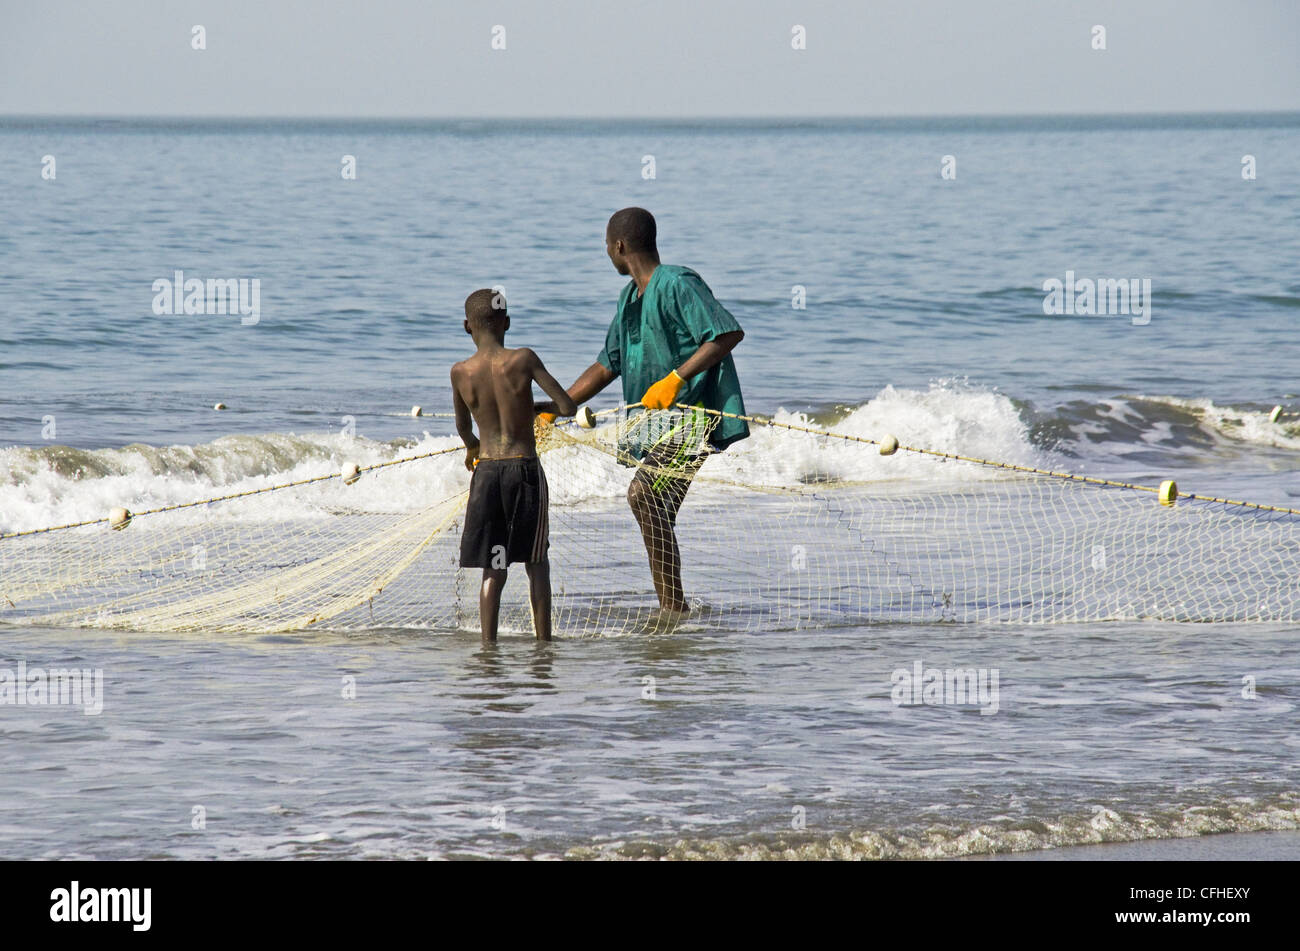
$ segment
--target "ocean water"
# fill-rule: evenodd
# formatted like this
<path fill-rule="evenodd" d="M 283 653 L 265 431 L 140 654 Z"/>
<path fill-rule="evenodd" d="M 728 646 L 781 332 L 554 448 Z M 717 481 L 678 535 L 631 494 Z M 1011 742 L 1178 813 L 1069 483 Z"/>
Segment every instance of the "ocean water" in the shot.
<path fill-rule="evenodd" d="M 1268 421 L 1274 404 L 1299 413 L 1300 116 L 751 124 L 201 124 L 0 122 L 0 533 L 259 487 L 454 444 L 449 419 L 408 414 L 450 411 L 447 368 L 468 352 L 460 305 L 473 288 L 502 284 L 511 303 L 513 344 L 532 346 L 566 384 L 596 357 L 622 282 L 603 255 L 603 223 L 615 208 L 640 203 L 657 214 L 663 260 L 695 267 L 747 330 L 736 357 L 749 410 L 924 447 L 1151 484 L 1174 477 L 1182 490 L 1300 508 L 1300 415 Z M 4 857 L 937 857 L 1300 828 L 1295 725 L 1300 679 L 1295 625 L 1116 622 L 1050 625 L 894 624 L 735 633 L 697 624 L 670 634 L 566 638 L 544 647 L 515 634 L 486 649 L 466 630 L 377 628 L 344 634 L 128 633 L 4 625 L 0 666 L 102 668 L 104 710 L 0 704 L 8 767 L 0 781 Z M 1043 314 L 1044 280 L 1078 277 L 1150 279 L 1151 318 Z M 894 705 L 891 676 L 913 666 L 998 670 L 999 708 Z M 154 314 L 154 280 L 185 276 L 259 280 L 259 316 Z M 451 459 L 373 504 L 412 512 L 464 484 Z M 825 477 L 824 460 L 811 453 L 778 460 L 792 484 Z M 710 466 L 754 465 L 774 445 L 756 436 Z M 731 555 L 722 543 L 697 555 L 723 565 Z M 356 156 L 356 180 L 340 177 L 342 156 Z M 956 157 L 956 179 L 939 176 L 943 155 Z M 1256 157 L 1258 179 L 1241 177 L 1246 154 Z"/>

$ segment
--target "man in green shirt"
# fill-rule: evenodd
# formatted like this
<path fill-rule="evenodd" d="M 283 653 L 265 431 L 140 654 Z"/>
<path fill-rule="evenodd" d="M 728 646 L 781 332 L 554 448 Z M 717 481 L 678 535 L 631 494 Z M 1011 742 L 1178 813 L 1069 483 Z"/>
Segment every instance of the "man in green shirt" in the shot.
<path fill-rule="evenodd" d="M 737 321 L 716 299 L 698 274 L 686 267 L 660 264 L 654 216 L 642 208 L 628 207 L 613 214 L 606 228 L 606 250 L 617 272 L 632 277 L 621 295 L 600 356 L 567 391 L 576 403 L 583 404 L 621 375 L 625 404 L 666 410 L 679 403 L 741 415 L 745 413 L 732 351 L 745 335 Z M 735 418 L 707 416 L 707 422 L 714 423 L 705 451 L 683 453 L 680 448 L 652 448 L 644 454 L 628 491 L 628 500 L 642 533 L 659 602 L 663 611 L 682 615 L 690 610 L 682 588 L 680 554 L 675 532 L 677 514 L 694 477 L 709 451 L 719 451 L 750 434 L 746 422 Z"/>

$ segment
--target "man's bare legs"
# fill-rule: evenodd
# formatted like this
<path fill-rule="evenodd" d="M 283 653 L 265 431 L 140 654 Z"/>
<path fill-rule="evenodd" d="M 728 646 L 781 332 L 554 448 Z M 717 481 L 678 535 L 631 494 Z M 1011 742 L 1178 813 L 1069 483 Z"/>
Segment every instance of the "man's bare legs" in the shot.
<path fill-rule="evenodd" d="M 526 563 L 526 570 L 529 581 L 531 607 L 535 633 L 538 640 L 547 641 L 552 640 L 552 599 L 548 558 L 536 563 Z"/>
<path fill-rule="evenodd" d="M 680 552 L 675 532 L 677 516 L 691 483 L 703 460 L 695 459 L 665 467 L 652 455 L 648 456 L 634 476 L 626 497 L 641 530 L 648 556 L 654 585 L 662 610 L 682 614 L 690 612 L 682 585 Z"/>

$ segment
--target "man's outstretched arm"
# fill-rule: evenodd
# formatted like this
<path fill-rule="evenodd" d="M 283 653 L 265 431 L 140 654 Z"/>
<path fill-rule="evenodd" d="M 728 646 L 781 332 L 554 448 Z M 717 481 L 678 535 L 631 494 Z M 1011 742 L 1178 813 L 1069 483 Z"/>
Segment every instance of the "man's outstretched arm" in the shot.
<path fill-rule="evenodd" d="M 595 362 L 567 389 L 568 396 L 574 401 L 575 406 L 584 403 L 601 391 L 618 377 L 601 363 Z M 538 417 L 544 425 L 552 423 L 558 414 L 538 408 Z"/>
<path fill-rule="evenodd" d="M 587 369 L 579 377 L 568 389 L 568 394 L 578 404 L 584 403 L 600 392 L 616 379 L 618 376 L 599 362 L 595 362 Z"/>

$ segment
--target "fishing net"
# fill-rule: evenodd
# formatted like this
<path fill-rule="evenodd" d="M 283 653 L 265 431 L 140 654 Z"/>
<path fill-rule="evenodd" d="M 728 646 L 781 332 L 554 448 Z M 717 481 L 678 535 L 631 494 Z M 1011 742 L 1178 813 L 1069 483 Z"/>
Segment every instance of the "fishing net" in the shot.
<path fill-rule="evenodd" d="M 752 418 L 747 451 L 708 454 L 707 436 L 718 414 L 683 408 L 668 411 L 610 413 L 589 430 L 570 424 L 542 429 L 538 448 L 549 486 L 554 629 L 559 636 L 634 634 L 663 627 L 643 534 L 628 505 L 627 488 L 639 471 L 651 485 L 679 484 L 694 471 L 674 525 L 689 616 L 671 620 L 705 629 L 752 631 L 910 621 L 1068 622 L 1137 619 L 1192 621 L 1296 620 L 1300 615 L 1300 512 L 1166 491 L 1162 502 L 1156 489 L 976 459 L 858 437 Z M 458 569 L 459 539 L 468 483 L 459 447 L 362 468 L 227 496 L 31 531 L 0 536 L 0 622 L 163 631 L 273 631 L 380 628 L 477 629 L 478 571 Z M 531 633 L 525 573 L 515 565 L 503 601 L 501 631 Z M 462 488 L 434 492 L 460 466 Z"/>

